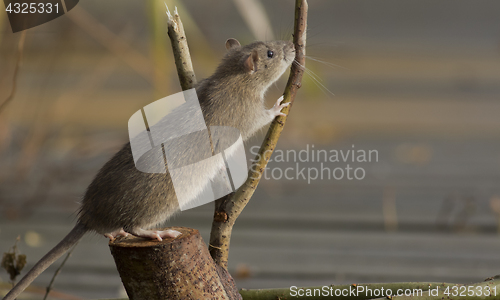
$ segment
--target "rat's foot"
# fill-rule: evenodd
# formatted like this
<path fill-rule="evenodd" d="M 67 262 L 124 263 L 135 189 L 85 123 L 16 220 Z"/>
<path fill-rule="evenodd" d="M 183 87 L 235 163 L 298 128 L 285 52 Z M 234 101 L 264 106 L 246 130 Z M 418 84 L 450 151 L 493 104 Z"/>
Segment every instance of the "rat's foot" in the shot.
<path fill-rule="evenodd" d="M 109 233 L 105 233 L 104 236 L 110 239 L 110 241 L 114 241 L 117 237 L 121 236 L 125 237 L 129 235 L 130 234 L 126 232 L 122 229 L 124 228 L 121 228 Z"/>
<path fill-rule="evenodd" d="M 272 113 L 275 116 L 273 117 L 280 116 L 286 116 L 286 114 L 280 111 L 285 107 L 286 107 L 290 105 L 290 103 L 287 103 L 281 104 L 284 98 L 283 95 L 282 95 L 271 109 Z"/>
<path fill-rule="evenodd" d="M 134 236 L 147 238 L 156 239 L 159 241 L 162 241 L 162 239 L 167 237 L 172 238 L 174 238 L 180 235 L 181 233 L 177 231 L 168 229 L 168 230 L 161 231 L 151 230 L 146 230 L 142 229 L 138 228 L 140 229 L 135 229 L 129 233 L 134 235 Z"/>

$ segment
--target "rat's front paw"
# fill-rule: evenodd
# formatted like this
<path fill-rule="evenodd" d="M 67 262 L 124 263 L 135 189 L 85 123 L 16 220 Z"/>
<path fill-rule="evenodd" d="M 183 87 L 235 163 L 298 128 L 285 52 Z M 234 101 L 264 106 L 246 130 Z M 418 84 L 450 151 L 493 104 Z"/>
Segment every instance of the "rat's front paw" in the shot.
<path fill-rule="evenodd" d="M 274 117 L 279 116 L 286 116 L 286 114 L 280 111 L 285 107 L 286 107 L 290 105 L 290 103 L 287 103 L 281 104 L 284 98 L 283 95 L 282 95 L 271 109 L 274 116 Z"/>

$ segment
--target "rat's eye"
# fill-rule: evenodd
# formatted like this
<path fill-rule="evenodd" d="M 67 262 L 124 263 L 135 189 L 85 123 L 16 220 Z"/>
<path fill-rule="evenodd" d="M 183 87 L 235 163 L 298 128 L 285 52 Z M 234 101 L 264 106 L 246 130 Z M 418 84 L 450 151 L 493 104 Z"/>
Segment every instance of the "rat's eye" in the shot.
<path fill-rule="evenodd" d="M 268 58 L 272 58 L 274 56 L 274 52 L 270 50 L 268 50 L 267 54 Z"/>

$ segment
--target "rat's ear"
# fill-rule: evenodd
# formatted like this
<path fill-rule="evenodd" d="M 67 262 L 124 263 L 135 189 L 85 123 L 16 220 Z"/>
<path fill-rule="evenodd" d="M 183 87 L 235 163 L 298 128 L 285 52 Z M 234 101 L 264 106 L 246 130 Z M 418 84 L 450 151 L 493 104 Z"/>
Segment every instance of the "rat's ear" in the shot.
<path fill-rule="evenodd" d="M 244 66 L 245 70 L 249 73 L 253 73 L 253 72 L 257 71 L 258 52 L 254 49 L 251 54 L 249 54 L 247 58 L 244 61 Z"/>
<path fill-rule="evenodd" d="M 226 49 L 228 50 L 232 49 L 236 47 L 240 47 L 241 46 L 238 40 L 234 39 L 235 38 L 231 38 L 227 40 L 225 46 L 226 44 Z"/>

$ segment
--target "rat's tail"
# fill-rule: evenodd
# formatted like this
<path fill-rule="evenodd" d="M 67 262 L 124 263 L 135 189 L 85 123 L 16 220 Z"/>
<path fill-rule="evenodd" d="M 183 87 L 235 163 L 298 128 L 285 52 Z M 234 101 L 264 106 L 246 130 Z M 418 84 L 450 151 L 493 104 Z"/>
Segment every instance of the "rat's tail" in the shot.
<path fill-rule="evenodd" d="M 83 224 L 77 223 L 71 231 L 62 241 L 46 254 L 43 258 L 39 260 L 31 270 L 22 278 L 20 282 L 16 284 L 12 290 L 2 299 L 4 300 L 13 300 L 22 292 L 28 287 L 31 282 L 60 257 L 73 246 L 77 243 L 88 230 Z"/>

